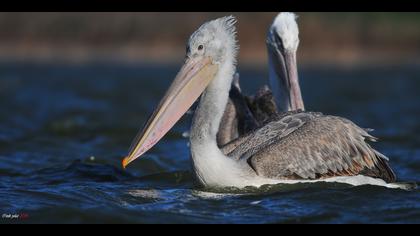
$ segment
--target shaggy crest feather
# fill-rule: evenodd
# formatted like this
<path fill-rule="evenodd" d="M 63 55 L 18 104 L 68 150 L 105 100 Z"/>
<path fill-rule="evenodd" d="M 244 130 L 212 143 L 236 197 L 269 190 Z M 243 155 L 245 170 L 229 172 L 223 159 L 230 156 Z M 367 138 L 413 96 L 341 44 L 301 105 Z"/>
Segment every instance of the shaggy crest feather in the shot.
<path fill-rule="evenodd" d="M 205 23 L 196 31 L 191 35 L 189 41 L 189 45 L 194 45 L 194 42 L 201 42 L 200 38 L 205 38 L 211 41 L 215 41 L 220 40 L 219 43 L 224 45 L 224 47 L 220 47 L 229 51 L 222 54 L 230 56 L 236 66 L 236 58 L 239 48 L 236 37 L 237 34 L 235 25 L 237 21 L 235 17 L 231 15 L 232 16 L 227 16 L 212 20 Z"/>

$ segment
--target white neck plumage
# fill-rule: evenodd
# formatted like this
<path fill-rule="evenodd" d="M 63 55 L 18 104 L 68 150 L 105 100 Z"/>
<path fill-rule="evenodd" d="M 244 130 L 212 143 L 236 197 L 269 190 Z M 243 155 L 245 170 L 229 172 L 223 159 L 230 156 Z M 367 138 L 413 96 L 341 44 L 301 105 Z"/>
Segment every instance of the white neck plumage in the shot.
<path fill-rule="evenodd" d="M 216 142 L 216 137 L 221 120 L 228 100 L 229 92 L 235 70 L 234 57 L 226 57 L 224 61 L 219 64 L 219 69 L 215 76 L 201 96 L 198 106 L 194 114 L 191 130 L 191 145 L 194 146 L 199 145 L 203 143 L 206 144 L 209 142 Z"/>
<path fill-rule="evenodd" d="M 224 155 L 217 146 L 216 137 L 221 120 L 228 100 L 229 92 L 235 70 L 235 63 L 233 57 L 227 57 L 219 66 L 219 70 L 215 77 L 202 95 L 197 108 L 194 114 L 190 135 L 191 153 L 194 169 L 199 181 L 206 186 L 219 186 L 224 184 L 235 186 L 243 182 L 239 176 L 241 171 L 238 164 Z M 225 182 L 230 180 L 230 184 Z"/>

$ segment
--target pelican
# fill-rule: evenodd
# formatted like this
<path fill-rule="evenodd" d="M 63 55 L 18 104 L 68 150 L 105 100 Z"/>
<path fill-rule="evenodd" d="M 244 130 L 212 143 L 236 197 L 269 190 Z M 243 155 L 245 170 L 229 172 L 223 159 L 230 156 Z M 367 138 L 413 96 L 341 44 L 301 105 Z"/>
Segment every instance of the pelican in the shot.
<path fill-rule="evenodd" d="M 239 83 L 239 75 L 235 73 L 235 77 L 230 91 L 229 98 L 219 129 L 217 137 L 217 142 L 219 146 L 223 146 L 229 142 L 265 123 L 271 116 L 279 112 L 284 112 L 301 110 L 305 110 L 303 99 L 301 93 L 297 70 L 296 53 L 299 42 L 299 32 L 295 14 L 287 12 L 282 12 L 277 15 L 269 28 L 266 41 L 269 64 L 269 86 L 264 86 L 258 90 L 255 96 L 250 97 L 242 95 Z"/>
<path fill-rule="evenodd" d="M 400 187 L 395 182 L 396 176 L 388 164 L 388 158 L 371 147 L 366 141 L 376 141 L 376 138 L 368 134 L 366 130 L 359 127 L 347 119 L 313 112 L 289 112 L 278 114 L 263 125 L 220 148 L 217 144 L 217 135 L 221 120 L 228 101 L 230 89 L 235 71 L 238 49 L 235 24 L 236 20 L 232 15 L 207 22 L 191 35 L 188 41 L 186 58 L 184 64 L 155 110 L 135 139 L 128 154 L 121 162 L 124 168 L 147 151 L 159 141 L 191 106 L 195 100 L 201 96 L 193 117 L 190 134 L 190 148 L 193 170 L 200 184 L 206 187 L 232 187 L 243 188 L 247 186 L 257 187 L 267 184 L 323 181 L 328 182 L 341 182 L 354 185 L 371 184 L 392 187 Z"/>
<path fill-rule="evenodd" d="M 293 13 L 285 12 L 277 15 L 269 29 L 267 37 L 267 48 L 269 63 L 269 83 L 277 105 L 278 109 L 283 112 L 297 110 L 305 110 L 304 104 L 301 93 L 298 77 L 296 58 L 296 53 L 299 43 L 299 30 L 296 21 L 297 16 Z"/>

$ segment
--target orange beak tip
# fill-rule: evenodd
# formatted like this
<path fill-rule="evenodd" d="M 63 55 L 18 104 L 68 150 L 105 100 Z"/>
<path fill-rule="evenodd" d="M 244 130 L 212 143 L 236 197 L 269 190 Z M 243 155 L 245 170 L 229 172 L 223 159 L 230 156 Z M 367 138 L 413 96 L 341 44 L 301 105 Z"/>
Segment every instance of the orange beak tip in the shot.
<path fill-rule="evenodd" d="M 122 166 L 125 171 L 127 164 L 128 166 L 128 158 L 126 157 L 124 157 L 122 161 Z"/>

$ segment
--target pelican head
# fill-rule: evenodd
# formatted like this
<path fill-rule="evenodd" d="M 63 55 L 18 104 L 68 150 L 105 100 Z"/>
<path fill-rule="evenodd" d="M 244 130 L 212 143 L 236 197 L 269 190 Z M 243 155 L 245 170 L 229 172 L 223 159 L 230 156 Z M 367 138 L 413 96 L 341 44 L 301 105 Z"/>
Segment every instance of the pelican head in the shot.
<path fill-rule="evenodd" d="M 205 23 L 197 30 L 191 35 L 188 41 L 187 46 L 187 58 L 210 57 L 215 64 L 219 64 L 223 63 L 225 59 L 232 58 L 236 58 L 237 49 L 236 34 L 236 30 L 235 26 L 236 20 L 233 16 L 227 16 L 225 17 L 219 18 Z"/>
<path fill-rule="evenodd" d="M 277 15 L 269 29 L 267 37 L 267 46 L 269 58 L 269 82 L 278 106 L 281 110 L 286 111 L 301 109 L 304 110 L 304 107 L 299 85 L 296 61 L 296 53 L 299 43 L 299 32 L 295 14 L 284 12 Z"/>
<path fill-rule="evenodd" d="M 190 36 L 187 45 L 187 50 L 184 64 L 157 107 L 135 139 L 132 144 L 128 156 L 124 158 L 122 163 L 124 168 L 131 162 L 139 157 L 156 144 L 175 124 L 199 97 L 209 84 L 214 83 L 218 73 L 222 70 L 226 60 L 234 60 L 237 51 L 236 44 L 235 17 L 229 16 L 210 21 L 204 24 Z M 229 85 L 231 82 L 232 78 L 224 78 Z"/>

